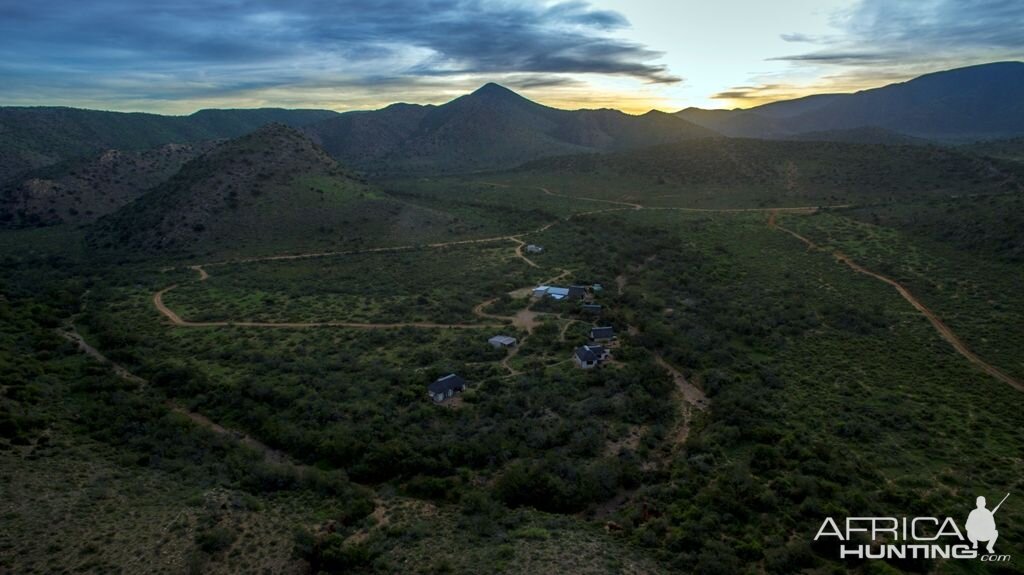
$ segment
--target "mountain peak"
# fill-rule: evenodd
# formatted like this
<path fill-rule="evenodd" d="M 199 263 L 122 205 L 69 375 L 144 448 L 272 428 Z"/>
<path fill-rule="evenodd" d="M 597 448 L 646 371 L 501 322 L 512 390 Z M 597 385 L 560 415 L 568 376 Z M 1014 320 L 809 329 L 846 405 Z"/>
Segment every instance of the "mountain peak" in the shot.
<path fill-rule="evenodd" d="M 473 92 L 474 95 L 512 95 L 519 96 L 515 92 L 505 87 L 493 82 L 488 82 Z"/>
<path fill-rule="evenodd" d="M 534 103 L 527 98 L 508 88 L 493 82 L 488 82 L 470 94 L 469 97 L 474 100 L 479 100 L 499 102 L 525 102 Z"/>

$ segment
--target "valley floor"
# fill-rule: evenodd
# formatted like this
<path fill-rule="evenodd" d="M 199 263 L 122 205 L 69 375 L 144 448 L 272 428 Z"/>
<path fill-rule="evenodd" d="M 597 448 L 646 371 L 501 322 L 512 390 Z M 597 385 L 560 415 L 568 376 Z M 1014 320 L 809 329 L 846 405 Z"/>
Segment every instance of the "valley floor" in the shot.
<path fill-rule="evenodd" d="M 545 182 L 458 180 L 451 185 L 484 190 L 492 202 L 554 201 L 546 223 L 524 231 L 439 242 L 133 265 L 95 275 L 85 263 L 13 279 L 0 306 L 10 322 L 5 360 L 19 375 L 5 384 L 4 497 L 0 568 L 14 572 L 131 571 L 142 562 L 153 572 L 302 572 L 305 568 L 341 572 L 784 573 L 852 569 L 810 539 L 824 514 L 927 513 L 959 516 L 976 494 L 1012 491 L 1024 476 L 1019 329 L 1024 302 L 1009 294 L 1020 269 L 987 260 L 984 278 L 949 264 L 956 256 L 923 237 L 859 221 L 856 205 L 687 207 L 646 201 L 642 193 L 576 192 Z M 594 325 L 612 325 L 619 336 L 606 367 L 591 372 L 575 369 L 569 357 Z M 585 314 L 576 303 L 532 299 L 530 287 L 558 283 L 602 283 L 600 317 Z M 426 396 L 426 384 L 453 371 L 471 383 L 456 399 L 436 406 Z M 1024 536 L 1024 505 L 1011 497 L 999 519 L 1006 540 Z M 931 562 L 889 566 L 908 571 L 975 572 L 959 563 Z M 500 332 L 520 339 L 514 350 L 491 349 L 486 338 Z M 42 255 L 6 263 L 12 270 L 45 269 Z M 32 294 L 36 279 L 55 286 L 45 307 Z M 433 209 L 434 182 L 411 200 Z M 42 407 L 41 398 L 61 398 L 60 409 Z M 524 254 L 526 244 L 544 245 L 543 254 Z"/>

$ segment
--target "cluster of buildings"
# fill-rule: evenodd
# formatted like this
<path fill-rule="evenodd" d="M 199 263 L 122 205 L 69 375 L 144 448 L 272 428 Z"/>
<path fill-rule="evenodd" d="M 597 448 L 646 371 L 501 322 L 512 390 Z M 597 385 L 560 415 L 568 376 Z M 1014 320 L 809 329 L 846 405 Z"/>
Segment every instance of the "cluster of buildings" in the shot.
<path fill-rule="evenodd" d="M 600 283 L 583 283 L 566 286 L 540 285 L 533 289 L 532 297 L 536 299 L 550 299 L 556 301 L 579 301 L 582 312 L 596 316 L 601 314 L 602 306 L 594 302 L 594 296 L 604 289 Z M 571 358 L 578 368 L 587 370 L 597 368 L 611 359 L 609 347 L 616 339 L 614 328 L 610 326 L 592 327 L 589 336 L 589 343 L 575 349 Z M 452 397 L 466 388 L 466 380 L 453 373 L 439 378 L 428 386 L 428 394 L 433 401 L 440 403 Z M 488 339 L 488 343 L 496 349 L 515 347 L 518 343 L 517 338 L 507 335 L 494 335 Z M 531 244 L 526 246 L 526 252 L 533 254 L 543 253 L 543 247 Z"/>
<path fill-rule="evenodd" d="M 616 340 L 614 327 L 610 326 L 592 327 L 589 336 L 589 343 L 575 349 L 572 356 L 573 362 L 578 368 L 587 370 L 596 368 L 611 359 L 610 350 L 608 346 Z M 428 394 L 433 401 L 439 403 L 451 398 L 454 394 L 465 390 L 467 384 L 463 378 L 453 373 L 439 378 L 432 383 L 428 385 Z M 519 343 L 515 337 L 504 335 L 495 335 L 487 340 L 495 349 L 515 347 Z"/>

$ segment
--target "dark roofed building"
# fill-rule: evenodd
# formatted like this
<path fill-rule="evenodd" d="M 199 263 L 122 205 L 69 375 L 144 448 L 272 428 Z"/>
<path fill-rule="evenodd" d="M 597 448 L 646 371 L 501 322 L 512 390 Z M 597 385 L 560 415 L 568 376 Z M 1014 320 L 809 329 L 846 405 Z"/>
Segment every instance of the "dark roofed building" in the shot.
<path fill-rule="evenodd" d="M 590 339 L 594 341 L 609 341 L 615 339 L 614 327 L 608 326 L 606 327 L 595 327 L 591 329 L 590 335 Z"/>
<path fill-rule="evenodd" d="M 609 352 L 603 346 L 591 345 L 585 345 L 578 348 L 574 351 L 573 359 L 577 366 L 583 369 L 591 369 L 598 366 L 609 357 Z"/>
<path fill-rule="evenodd" d="M 457 392 L 465 391 L 466 385 L 466 381 L 456 374 L 449 374 L 440 378 L 428 385 L 428 395 L 436 402 L 441 402 L 451 397 Z"/>
<path fill-rule="evenodd" d="M 600 304 L 586 303 L 581 306 L 583 312 L 597 315 L 601 313 L 602 307 Z"/>
<path fill-rule="evenodd" d="M 568 289 L 567 297 L 574 299 L 580 299 L 585 297 L 587 292 L 587 287 L 580 285 L 571 285 Z"/>

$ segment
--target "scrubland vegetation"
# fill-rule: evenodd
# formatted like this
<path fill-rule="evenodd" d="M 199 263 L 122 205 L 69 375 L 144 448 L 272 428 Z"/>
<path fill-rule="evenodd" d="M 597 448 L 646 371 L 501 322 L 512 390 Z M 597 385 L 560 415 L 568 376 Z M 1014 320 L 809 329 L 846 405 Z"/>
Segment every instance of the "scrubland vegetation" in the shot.
<path fill-rule="evenodd" d="M 793 195 L 769 181 L 721 182 L 736 194 L 719 196 L 658 163 L 641 170 L 579 177 L 536 170 L 462 178 L 391 181 L 370 193 L 456 220 L 408 243 L 509 235 L 546 248 L 528 262 L 516 256 L 515 240 L 273 261 L 231 261 L 241 247 L 207 254 L 204 247 L 116 261 L 79 251 L 82 231 L 57 228 L 0 233 L 3 388 L 0 415 L 4 534 L 0 536 L 1 566 L 16 572 L 128 570 L 139 560 L 161 572 L 538 573 L 687 573 L 980 572 L 975 563 L 946 561 L 839 562 L 833 547 L 811 541 L 824 516 L 948 515 L 962 521 L 978 493 L 992 497 L 1021 488 L 1023 431 L 1018 391 L 980 371 L 955 351 L 892 287 L 835 261 L 835 250 L 904 284 L 950 325 L 982 358 L 1022 378 L 1015 196 L 983 177 L 973 189 L 974 163 L 950 169 L 966 189 L 1005 195 L 950 198 L 938 180 L 913 183 L 903 204 L 899 185 L 881 193 L 851 184 L 821 163 L 799 166 Z M 152 294 L 175 283 L 164 302 L 187 320 L 501 323 L 501 329 L 174 327 L 153 307 Z M 600 283 L 601 316 L 586 316 L 575 302 L 534 302 L 509 293 L 555 277 L 558 284 Z M 857 203 L 848 208 L 776 214 L 777 222 L 816 241 L 816 250 L 769 224 L 769 211 L 734 212 L 637 209 L 583 197 L 655 207 L 744 207 Z M 569 357 L 594 324 L 616 327 L 613 361 L 597 371 L 576 370 Z M 1024 538 L 1024 502 L 1012 496 L 999 512 L 1000 542 Z M 466 392 L 439 406 L 426 397 L 426 385 L 452 371 L 471 383 Z M 143 380 L 124 379 L 56 333 L 72 326 L 103 354 Z M 709 409 L 686 409 L 673 374 L 658 357 L 707 394 Z M 506 318 L 527 307 L 538 314 L 532 331 L 474 313 L 475 306 L 493 299 L 482 311 Z M 499 330 L 523 341 L 513 358 L 486 343 Z M 359 249 L 399 245 L 400 233 L 365 239 Z M 205 282 L 187 265 L 211 263 Z M 1022 569 L 1016 556 L 1004 572 Z"/>

